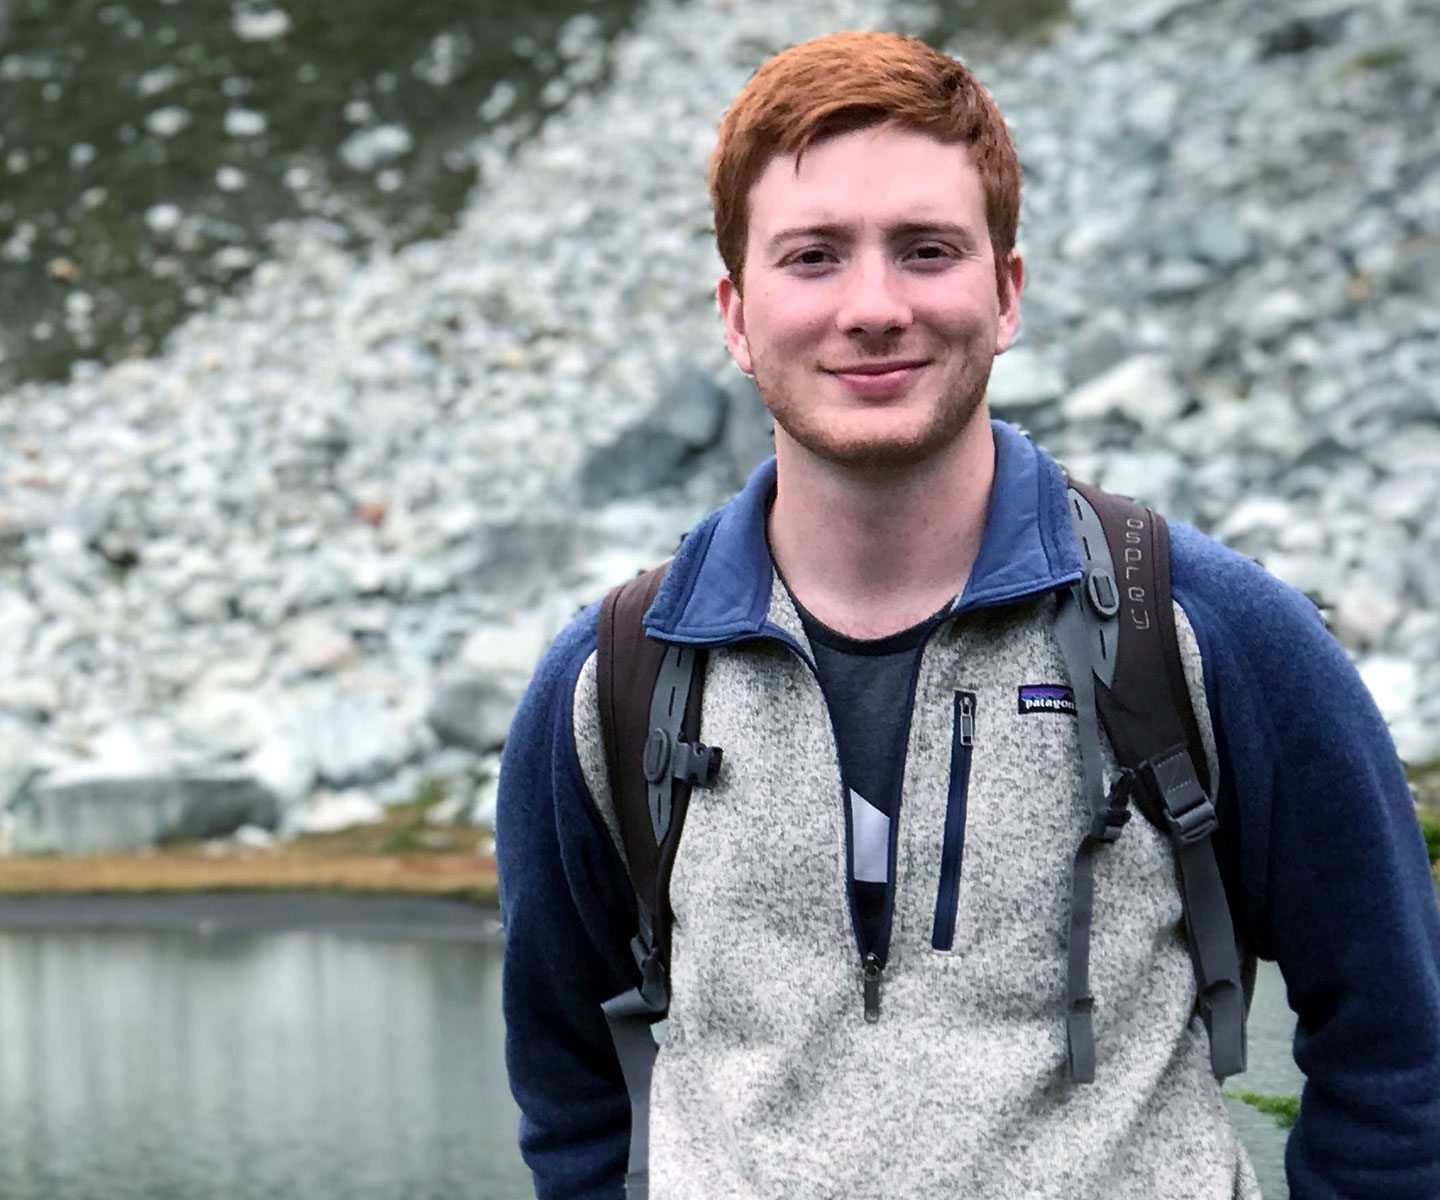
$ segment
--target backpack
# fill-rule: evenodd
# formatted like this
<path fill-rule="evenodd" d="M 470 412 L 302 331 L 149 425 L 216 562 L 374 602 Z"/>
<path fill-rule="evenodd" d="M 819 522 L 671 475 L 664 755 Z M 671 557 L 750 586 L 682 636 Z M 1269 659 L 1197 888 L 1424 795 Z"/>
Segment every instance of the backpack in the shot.
<path fill-rule="evenodd" d="M 1073 1083 L 1094 1082 L 1095 1052 L 1088 978 L 1095 854 L 1119 837 L 1133 805 L 1171 841 L 1177 867 L 1188 947 L 1196 977 L 1199 1009 L 1209 1034 L 1212 1072 L 1220 1079 L 1245 1069 L 1245 1023 L 1254 959 L 1241 952 L 1214 844 L 1218 826 L 1207 759 L 1189 694 L 1176 636 L 1170 583 L 1168 530 L 1163 517 L 1123 497 L 1071 481 L 1068 494 L 1072 523 L 1084 563 L 1084 575 L 1062 598 L 1054 630 L 1072 682 L 1082 753 L 1082 773 L 1092 821 L 1075 855 L 1067 954 L 1067 1074 Z M 654 1028 L 667 1014 L 670 931 L 669 882 L 692 789 L 714 787 L 724 751 L 698 742 L 705 655 L 703 648 L 662 644 L 647 637 L 642 622 L 669 568 L 666 563 L 611 591 L 601 604 L 598 635 L 597 680 L 606 765 L 639 921 L 631 946 L 641 982 L 603 1005 L 633 1108 L 627 1196 L 645 1196 L 647 1185 L 649 1083 L 657 1047 Z M 1100 735 L 1103 724 L 1119 769 L 1107 791 Z"/>

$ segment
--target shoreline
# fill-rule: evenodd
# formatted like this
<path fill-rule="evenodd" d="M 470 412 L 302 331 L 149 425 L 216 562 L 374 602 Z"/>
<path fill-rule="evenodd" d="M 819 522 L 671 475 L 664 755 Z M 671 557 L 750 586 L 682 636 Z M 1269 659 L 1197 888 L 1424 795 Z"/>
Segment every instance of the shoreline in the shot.
<path fill-rule="evenodd" d="M 498 911 L 494 906 L 452 896 L 305 890 L 231 890 L 0 894 L 0 934 L 23 932 L 186 932 L 207 937 L 293 932 L 321 933 L 381 940 L 418 940 L 497 944 L 503 939 Z"/>

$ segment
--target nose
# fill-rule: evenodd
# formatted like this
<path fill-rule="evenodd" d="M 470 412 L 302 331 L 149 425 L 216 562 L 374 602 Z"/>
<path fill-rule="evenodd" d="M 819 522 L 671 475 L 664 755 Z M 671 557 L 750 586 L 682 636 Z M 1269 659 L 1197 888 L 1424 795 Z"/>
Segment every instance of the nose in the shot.
<path fill-rule="evenodd" d="M 905 297 L 900 273 L 888 256 L 876 253 L 858 256 L 848 269 L 842 301 L 836 315 L 837 324 L 843 333 L 874 339 L 890 336 L 908 327 L 914 317 Z"/>

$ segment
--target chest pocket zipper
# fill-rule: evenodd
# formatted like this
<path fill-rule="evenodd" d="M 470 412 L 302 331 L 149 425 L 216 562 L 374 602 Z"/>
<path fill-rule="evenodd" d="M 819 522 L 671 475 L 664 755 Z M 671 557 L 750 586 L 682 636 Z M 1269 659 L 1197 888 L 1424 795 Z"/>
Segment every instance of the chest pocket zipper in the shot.
<path fill-rule="evenodd" d="M 954 715 L 948 796 L 939 879 L 932 936 L 932 948 L 938 951 L 950 951 L 953 947 L 964 844 L 967 802 L 975 731 L 976 696 L 969 692 L 955 692 Z"/>

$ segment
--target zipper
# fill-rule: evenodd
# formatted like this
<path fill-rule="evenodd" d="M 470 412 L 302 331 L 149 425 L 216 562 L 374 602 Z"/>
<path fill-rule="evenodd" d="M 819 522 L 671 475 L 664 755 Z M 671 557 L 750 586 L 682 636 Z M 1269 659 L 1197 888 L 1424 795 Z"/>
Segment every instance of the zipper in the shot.
<path fill-rule="evenodd" d="M 846 889 L 852 932 L 859 953 L 865 1022 L 874 1024 L 879 1020 L 883 979 L 891 937 L 897 883 L 895 877 L 901 803 L 891 815 L 885 904 L 881 920 L 878 946 L 866 947 L 862 937 L 854 885 L 853 864 L 854 844 L 849 802 L 842 773 L 840 797 L 846 825 Z M 915 697 L 925 650 L 940 622 L 936 622 L 919 648 L 912 671 L 906 712 L 905 755 L 901 763 L 901 775 L 903 779 L 913 721 Z M 785 631 L 771 624 L 765 635 L 785 646 L 805 665 L 819 687 L 819 678 L 815 665 L 802 646 Z M 838 738 L 823 687 L 820 687 L 822 704 L 825 710 L 839 766 Z"/>
<path fill-rule="evenodd" d="M 878 1022 L 880 1011 L 880 996 L 884 965 L 876 953 L 872 952 L 865 955 L 862 964 L 862 974 L 865 1022 L 872 1024 Z"/>
<path fill-rule="evenodd" d="M 953 947 L 964 844 L 968 790 L 973 753 L 976 706 L 975 693 L 956 692 L 948 798 L 932 937 L 932 949 L 949 952 Z"/>

